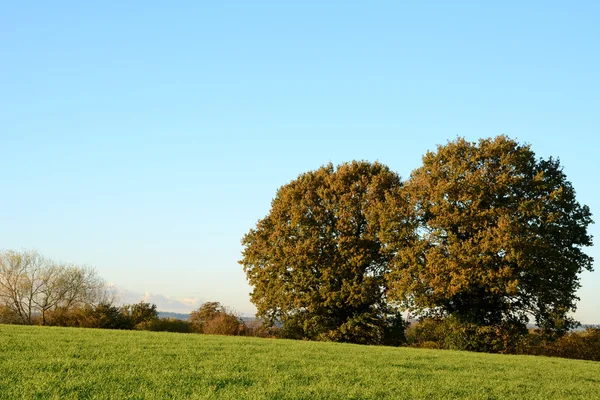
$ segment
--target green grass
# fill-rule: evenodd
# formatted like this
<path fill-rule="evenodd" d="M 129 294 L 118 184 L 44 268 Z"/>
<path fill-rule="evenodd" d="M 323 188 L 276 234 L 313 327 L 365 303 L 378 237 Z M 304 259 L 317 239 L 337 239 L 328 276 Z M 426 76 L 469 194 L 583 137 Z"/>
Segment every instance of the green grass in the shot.
<path fill-rule="evenodd" d="M 509 356 L 462 352 L 401 348 L 375 347 L 341 344 L 184 334 L 66 328 L 31 327 L 0 325 L 0 399 L 84 399 L 88 398 L 149 399 L 333 399 L 432 398 L 513 399 L 600 398 L 600 363 L 595 362 L 528 356 Z"/>

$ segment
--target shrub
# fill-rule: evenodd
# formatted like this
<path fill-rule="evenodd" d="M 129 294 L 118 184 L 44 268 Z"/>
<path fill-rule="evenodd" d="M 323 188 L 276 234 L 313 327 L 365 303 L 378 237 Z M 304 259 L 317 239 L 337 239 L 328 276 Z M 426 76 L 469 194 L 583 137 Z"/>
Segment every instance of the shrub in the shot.
<path fill-rule="evenodd" d="M 442 320 L 430 318 L 426 318 L 409 325 L 406 331 L 406 340 L 408 345 L 414 347 L 421 347 L 425 343 L 436 343 L 437 346 L 441 346 L 444 340 L 444 334 L 442 324 Z M 432 348 L 430 344 L 427 348 Z"/>
<path fill-rule="evenodd" d="M 108 304 L 99 304 L 91 310 L 90 315 L 86 315 L 85 322 L 88 325 L 85 327 L 94 327 L 106 329 L 132 329 L 131 320 L 124 315 L 123 314 L 121 309 L 115 306 Z"/>
<path fill-rule="evenodd" d="M 211 319 L 205 322 L 203 326 L 202 333 L 208 334 L 225 335 L 240 335 L 244 333 L 244 329 L 245 325 L 243 323 L 239 318 L 234 315 L 226 313 L 220 313 Z"/>
<path fill-rule="evenodd" d="M 531 346 L 529 350 L 529 354 L 541 355 L 568 358 L 596 361 L 600 361 L 600 328 L 588 328 L 583 331 L 571 332 L 556 340 L 543 342 L 540 346 Z"/>
<path fill-rule="evenodd" d="M 95 312 L 95 307 L 88 305 L 77 307 L 69 309 L 61 308 L 49 311 L 46 316 L 46 325 L 53 326 L 72 327 L 95 328 L 100 327 L 100 314 Z"/>
<path fill-rule="evenodd" d="M 258 319 L 257 320 L 245 321 L 244 324 L 244 335 L 247 336 L 266 338 L 275 338 L 280 337 L 281 331 L 279 327 L 269 325 L 266 321 Z"/>
<path fill-rule="evenodd" d="M 0 305 L 0 324 L 22 324 L 23 322 L 22 320 L 15 311 L 6 306 L 2 305 Z"/>
<path fill-rule="evenodd" d="M 158 318 L 156 319 L 148 320 L 137 324 L 135 328 L 139 330 L 156 331 L 176 332 L 181 333 L 191 333 L 192 331 L 191 322 L 173 318 Z"/>
<path fill-rule="evenodd" d="M 75 307 L 70 309 L 56 309 L 49 312 L 46 317 L 46 324 L 52 326 L 113 329 L 131 329 L 132 327 L 129 320 L 123 315 L 118 307 L 106 303 L 102 303 L 95 306 L 87 305 L 79 307 Z"/>
<path fill-rule="evenodd" d="M 382 321 L 374 317 L 369 313 L 361 313 L 347 318 L 346 322 L 328 331 L 323 332 L 317 335 L 316 339 L 322 341 L 347 342 L 360 344 L 399 345 L 405 341 L 404 331 L 404 323 L 401 317 L 395 314 L 383 317 Z"/>
<path fill-rule="evenodd" d="M 452 316 L 444 319 L 437 319 L 427 318 L 409 327 L 406 332 L 407 342 L 410 346 L 445 349 L 497 353 L 512 353 L 521 352 L 526 344 L 527 332 L 523 325 L 516 323 L 506 323 L 499 325 L 480 325 L 462 322 Z"/>
<path fill-rule="evenodd" d="M 197 310 L 192 312 L 190 316 L 191 327 L 194 332 L 199 333 L 225 335 L 240 335 L 244 334 L 245 325 L 237 314 L 233 311 L 217 302 L 206 302 Z"/>
<path fill-rule="evenodd" d="M 600 361 L 600 328 L 589 327 L 583 331 L 571 332 L 559 338 L 540 330 L 532 330 L 528 332 L 521 324 L 505 324 L 497 326 L 480 326 L 461 322 L 451 317 L 445 319 L 424 319 L 410 326 L 406 332 L 408 346 L 414 347 L 438 349 L 466 350 L 482 352 L 539 355 L 587 360 Z"/>
<path fill-rule="evenodd" d="M 150 322 L 158 318 L 158 313 L 156 305 L 141 301 L 141 302 L 134 304 L 129 304 L 121 306 L 121 313 L 123 314 L 123 318 L 128 319 L 131 326 L 134 327 L 141 323 Z"/>
<path fill-rule="evenodd" d="M 81 311 L 78 307 L 77 308 L 67 309 L 57 309 L 48 311 L 46 315 L 46 325 L 51 326 L 61 326 L 65 327 L 72 326 L 78 326 L 77 321 L 76 314 Z"/>

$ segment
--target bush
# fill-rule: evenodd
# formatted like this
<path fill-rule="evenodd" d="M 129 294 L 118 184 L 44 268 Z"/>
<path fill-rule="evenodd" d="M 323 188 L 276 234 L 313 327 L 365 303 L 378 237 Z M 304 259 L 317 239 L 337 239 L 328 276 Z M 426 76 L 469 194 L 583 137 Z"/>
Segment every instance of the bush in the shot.
<path fill-rule="evenodd" d="M 239 318 L 234 315 L 226 313 L 220 313 L 213 318 L 205 322 L 202 329 L 202 333 L 208 334 L 225 335 L 240 335 L 244 334 L 244 329 L 245 325 L 243 323 Z"/>
<path fill-rule="evenodd" d="M 101 322 L 100 312 L 96 313 L 95 311 L 95 307 L 88 305 L 76 307 L 69 309 L 57 309 L 49 311 L 46 316 L 46 325 L 51 326 L 73 327 L 92 328 L 96 328 L 100 327 Z M 108 311 L 107 307 L 102 310 Z"/>
<path fill-rule="evenodd" d="M 409 325 L 406 331 L 406 340 L 408 345 L 412 347 L 422 347 L 426 343 L 430 343 L 426 346 L 431 349 L 434 342 L 438 348 L 441 348 L 441 343 L 443 343 L 445 335 L 443 329 L 442 320 L 430 318 L 426 318 Z"/>
<path fill-rule="evenodd" d="M 95 306 L 88 305 L 67 309 L 57 309 L 49 311 L 46 316 L 46 325 L 55 326 L 90 328 L 117 329 L 131 329 L 132 327 L 129 320 L 122 314 L 119 308 L 110 304 L 103 303 Z"/>
<path fill-rule="evenodd" d="M 19 317 L 17 313 L 8 307 L 3 305 L 0 305 L 0 324 L 22 324 L 23 322 L 21 318 Z"/>
<path fill-rule="evenodd" d="M 99 304 L 91 310 L 88 315 L 84 315 L 85 319 L 86 327 L 93 327 L 107 329 L 132 329 L 133 327 L 131 321 L 127 316 L 123 314 L 121 309 L 115 306 L 108 304 Z"/>
<path fill-rule="evenodd" d="M 516 323 L 512 324 L 508 323 L 491 326 L 485 326 L 462 322 L 453 317 L 442 319 L 427 318 L 409 327 L 406 332 L 407 342 L 410 346 L 456 350 L 462 350 L 495 353 L 515 353 L 522 352 L 527 342 L 527 329 L 521 324 Z"/>
<path fill-rule="evenodd" d="M 583 331 L 571 332 L 558 339 L 551 341 L 543 341 L 538 345 L 532 345 L 528 350 L 528 354 L 541 355 L 577 359 L 596 361 L 600 361 L 600 328 L 588 328 Z M 529 336 L 540 336 L 536 333 Z"/>
<path fill-rule="evenodd" d="M 64 327 L 75 326 L 79 327 L 81 326 L 77 323 L 79 319 L 75 317 L 80 313 L 84 314 L 82 308 L 76 307 L 78 308 L 67 309 L 57 309 L 48 311 L 46 315 L 46 325 L 51 326 L 60 326 Z"/>
<path fill-rule="evenodd" d="M 600 328 L 594 327 L 589 327 L 583 331 L 571 332 L 559 338 L 540 330 L 532 330 L 528 332 L 521 324 L 506 324 L 498 326 L 479 326 L 472 324 L 459 323 L 456 319 L 450 317 L 445 319 L 424 319 L 410 326 L 406 332 L 407 342 L 410 347 L 475 351 L 482 352 L 539 355 L 587 360 L 600 361 Z"/>
<path fill-rule="evenodd" d="M 156 305 L 141 301 L 141 302 L 134 304 L 129 304 L 121 306 L 121 312 L 124 319 L 128 319 L 131 326 L 135 328 L 138 324 L 144 323 L 148 323 L 154 320 L 158 319 L 158 313 Z"/>
<path fill-rule="evenodd" d="M 142 302 L 136 304 L 119 307 L 106 303 L 102 303 L 95 306 L 87 305 L 68 309 L 58 308 L 47 312 L 46 317 L 46 325 L 63 326 L 92 328 L 115 329 L 134 329 L 139 323 L 148 323 L 157 318 L 156 305 Z"/>
<path fill-rule="evenodd" d="M 281 329 L 275 326 L 270 325 L 263 320 L 257 319 L 258 320 L 244 321 L 244 335 L 247 336 L 266 338 L 275 338 L 280 337 L 281 333 Z"/>
<path fill-rule="evenodd" d="M 381 322 L 370 313 L 361 313 L 347 318 L 344 323 L 328 331 L 323 332 L 317 335 L 316 339 L 322 341 L 347 342 L 360 344 L 373 345 L 388 345 L 395 346 L 399 345 L 405 341 L 404 332 L 404 323 L 401 317 L 397 315 L 385 316 Z"/>
<path fill-rule="evenodd" d="M 206 302 L 199 309 L 191 313 L 190 319 L 192 330 L 197 333 L 225 335 L 240 335 L 244 334 L 245 325 L 235 312 L 217 302 Z"/>
<path fill-rule="evenodd" d="M 138 323 L 135 328 L 139 330 L 154 331 L 179 332 L 178 333 L 192 333 L 192 327 L 190 322 L 174 318 L 158 318 Z"/>

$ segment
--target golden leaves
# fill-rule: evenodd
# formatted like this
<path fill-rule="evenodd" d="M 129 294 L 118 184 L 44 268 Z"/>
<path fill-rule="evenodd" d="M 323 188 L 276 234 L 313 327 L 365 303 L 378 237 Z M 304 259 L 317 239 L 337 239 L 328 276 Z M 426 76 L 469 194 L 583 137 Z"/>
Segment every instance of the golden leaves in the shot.
<path fill-rule="evenodd" d="M 589 210 L 576 202 L 573 191 L 558 162 L 552 159 L 537 161 L 529 145 L 521 145 L 504 135 L 471 143 L 461 138 L 438 147 L 436 152 L 428 152 L 423 158 L 423 166 L 414 171 L 405 186 L 406 194 L 419 222 L 420 237 L 415 245 L 400 247 L 389 279 L 392 298 L 413 304 L 416 312 L 438 307 L 447 311 L 477 315 L 488 315 L 500 320 L 536 307 L 542 302 L 553 302 L 568 310 L 574 302 L 577 278 L 573 263 L 583 268 L 591 268 L 591 257 L 571 250 L 592 243 L 585 227 L 591 222 Z M 562 282 L 562 293 L 548 301 L 548 292 L 556 293 L 556 282 Z M 482 306 L 487 301 L 489 310 L 479 314 L 468 309 Z"/>
<path fill-rule="evenodd" d="M 354 312 L 386 308 L 389 300 L 402 304 L 413 311 L 440 310 L 447 313 L 463 313 L 478 322 L 495 322 L 510 318 L 522 319 L 527 312 L 541 318 L 550 313 L 541 310 L 570 310 L 574 305 L 579 271 L 591 268 L 591 259 L 580 250 L 592 243 L 586 227 L 591 223 L 590 209 L 577 203 L 574 191 L 556 159 L 537 160 L 529 145 L 522 145 L 504 135 L 472 142 L 459 138 L 424 154 L 422 167 L 415 169 L 406 183 L 382 164 L 355 161 L 334 167 L 331 163 L 314 171 L 307 172 L 278 190 L 270 211 L 242 240 L 244 247 L 241 263 L 254 290 L 252 300 L 262 315 L 281 311 L 284 315 L 303 315 L 304 322 L 296 321 L 298 326 L 315 326 L 316 322 L 328 324 L 331 333 Z"/>

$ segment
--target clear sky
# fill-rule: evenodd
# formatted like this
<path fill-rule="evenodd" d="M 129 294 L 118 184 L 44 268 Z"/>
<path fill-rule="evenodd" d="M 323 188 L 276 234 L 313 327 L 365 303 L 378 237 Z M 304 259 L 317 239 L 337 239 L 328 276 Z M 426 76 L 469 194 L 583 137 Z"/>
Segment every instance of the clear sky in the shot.
<path fill-rule="evenodd" d="M 360 159 L 383 162 L 406 178 L 427 150 L 462 135 L 470 140 L 502 134 L 531 144 L 538 156 L 559 156 L 579 198 L 600 220 L 600 76 L 600 2 L 505 1 L 355 2 L 342 1 L 262 2 L 53 1 L 50 2 L 0 2 L 0 249 L 36 249 L 50 258 L 95 266 L 102 277 L 115 284 L 133 301 L 144 295 L 164 310 L 185 311 L 205 301 L 220 301 L 250 315 L 254 310 L 240 264 L 241 238 L 268 211 L 276 189 L 304 172 L 326 164 Z M 583 274 L 577 318 L 586 323 L 600 323 L 600 264 L 596 262 L 596 272 Z M 587 252 L 600 260 L 598 244 Z M 590 229 L 599 238 L 599 225 Z"/>

